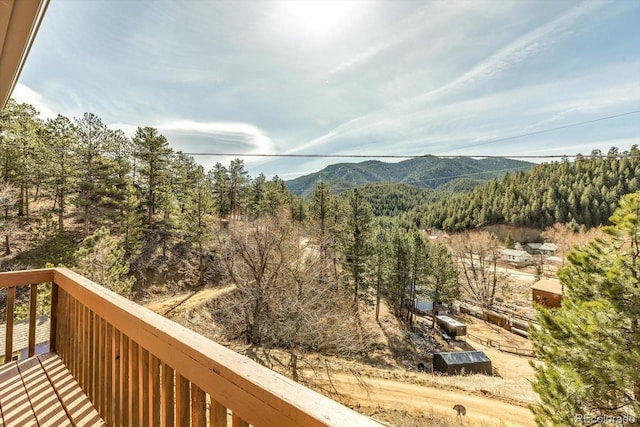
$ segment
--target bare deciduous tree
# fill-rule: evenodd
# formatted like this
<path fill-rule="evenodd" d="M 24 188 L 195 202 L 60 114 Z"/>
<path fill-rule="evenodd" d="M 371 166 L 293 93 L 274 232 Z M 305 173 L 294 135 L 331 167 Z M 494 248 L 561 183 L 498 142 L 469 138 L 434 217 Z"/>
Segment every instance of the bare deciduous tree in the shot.
<path fill-rule="evenodd" d="M 210 308 L 222 334 L 231 339 L 243 338 L 249 344 L 260 344 L 267 347 L 298 348 L 344 354 L 366 352 L 368 339 L 353 314 L 349 296 L 329 285 L 319 285 L 318 277 L 322 270 L 321 265 L 322 258 L 317 248 L 309 246 L 290 221 L 280 221 L 277 216 L 247 224 L 237 223 L 218 234 L 219 253 L 226 272 L 237 289 L 210 303 Z"/>
<path fill-rule="evenodd" d="M 451 243 L 452 251 L 460 266 L 460 283 L 462 294 L 467 296 L 482 307 L 488 307 L 493 304 L 496 290 L 506 276 L 499 272 L 497 264 L 500 255 L 499 248 L 499 243 L 493 235 L 485 232 L 475 233 L 467 232 L 452 238 Z"/>

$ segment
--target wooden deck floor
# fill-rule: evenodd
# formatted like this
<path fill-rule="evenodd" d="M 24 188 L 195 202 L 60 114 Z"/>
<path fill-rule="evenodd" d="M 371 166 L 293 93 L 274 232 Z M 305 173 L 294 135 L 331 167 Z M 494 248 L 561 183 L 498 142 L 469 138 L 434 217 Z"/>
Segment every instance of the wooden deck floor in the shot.
<path fill-rule="evenodd" d="M 19 361 L 6 364 L 0 366 L 0 427 L 47 426 L 102 426 L 106 425 L 67 368 L 55 353 L 48 353 Z"/>

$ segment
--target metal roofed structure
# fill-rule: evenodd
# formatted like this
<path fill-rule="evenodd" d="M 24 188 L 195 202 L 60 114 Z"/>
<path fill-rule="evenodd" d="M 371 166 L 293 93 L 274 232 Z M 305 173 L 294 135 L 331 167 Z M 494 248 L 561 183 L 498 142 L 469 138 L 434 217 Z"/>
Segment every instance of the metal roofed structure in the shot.
<path fill-rule="evenodd" d="M 433 356 L 433 368 L 434 372 L 438 372 L 449 375 L 459 375 L 463 373 L 467 374 L 478 373 L 488 375 L 492 375 L 493 371 L 491 361 L 483 351 L 468 351 L 466 352 L 455 352 L 435 353 Z"/>
<path fill-rule="evenodd" d="M 451 338 L 455 339 L 466 335 L 466 325 L 459 321 L 448 316 L 444 315 L 436 316 L 436 320 L 439 328 L 447 333 Z"/>

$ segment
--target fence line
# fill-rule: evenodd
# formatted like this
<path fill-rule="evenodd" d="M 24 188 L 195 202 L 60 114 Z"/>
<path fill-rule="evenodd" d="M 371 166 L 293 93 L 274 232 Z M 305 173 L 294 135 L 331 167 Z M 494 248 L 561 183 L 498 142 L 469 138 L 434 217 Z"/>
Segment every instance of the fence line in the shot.
<path fill-rule="evenodd" d="M 491 340 L 486 340 L 478 337 L 471 334 L 467 333 L 467 337 L 471 340 L 486 346 L 498 349 L 500 351 L 527 357 L 536 357 L 534 350 L 532 349 L 521 348 L 516 346 L 503 344 L 497 341 Z"/>

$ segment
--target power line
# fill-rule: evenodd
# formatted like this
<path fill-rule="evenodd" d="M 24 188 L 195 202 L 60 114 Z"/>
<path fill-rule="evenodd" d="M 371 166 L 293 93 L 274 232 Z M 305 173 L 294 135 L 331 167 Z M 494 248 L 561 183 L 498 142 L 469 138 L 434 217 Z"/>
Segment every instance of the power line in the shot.
<path fill-rule="evenodd" d="M 640 110 L 636 110 L 618 114 L 585 121 L 560 126 L 513 136 L 486 141 L 468 145 L 450 150 L 446 151 L 453 151 L 485 145 L 521 138 L 534 135 L 551 132 L 559 130 L 607 120 L 640 113 Z M 444 153 L 442 152 L 437 154 Z"/>
<path fill-rule="evenodd" d="M 157 154 L 167 156 L 177 156 L 181 155 L 196 156 L 227 157 L 260 157 L 275 158 L 279 157 L 292 158 L 355 158 L 378 159 L 416 159 L 423 158 L 446 159 L 567 159 L 576 158 L 580 156 L 587 158 L 640 158 L 640 155 L 633 155 L 621 153 L 615 155 L 603 154 L 555 154 L 551 155 L 547 154 L 532 155 L 514 154 L 489 155 L 483 154 L 452 155 L 442 154 L 432 154 L 414 155 L 410 154 L 394 155 L 387 155 L 341 154 L 285 154 L 263 153 L 236 153 L 206 152 L 195 152 L 173 151 L 169 152 L 151 151 L 144 151 L 143 154 Z M 36 150 L 36 148 L 14 143 L 4 143 L 0 142 L 0 149 L 5 148 L 15 148 L 26 149 L 32 151 Z M 105 154 L 127 156 L 135 156 L 135 152 L 119 153 L 113 151 L 101 149 L 94 150 L 101 154 Z M 73 148 L 65 147 L 48 146 L 43 150 L 63 151 L 67 153 L 73 153 L 77 151 Z"/>
<path fill-rule="evenodd" d="M 280 154 L 236 153 L 215 153 L 193 152 L 181 152 L 182 154 L 194 156 L 216 156 L 239 157 L 279 157 L 302 158 L 357 158 L 380 159 L 384 158 L 405 159 L 430 158 L 447 159 L 445 158 L 456 159 L 476 159 L 480 158 L 497 159 L 551 159 L 574 158 L 581 156 L 592 158 L 607 158 L 611 157 L 618 158 L 639 158 L 640 155 L 627 155 L 619 154 L 614 156 L 610 156 L 605 154 L 599 155 L 569 154 L 547 155 L 485 155 L 481 154 L 471 155 L 429 155 L 372 155 L 350 154 Z"/>
<path fill-rule="evenodd" d="M 428 158 L 457 158 L 461 159 L 474 158 L 500 158 L 523 159 L 548 159 L 575 158 L 579 155 L 562 154 L 556 155 L 485 155 L 481 154 L 453 155 L 447 155 L 443 153 L 502 142 L 516 139 L 584 125 L 640 113 L 640 109 L 627 112 L 593 119 L 522 134 L 480 142 L 459 147 L 433 154 L 414 155 L 410 154 L 382 155 L 348 154 L 302 154 L 250 153 L 194 152 L 174 151 L 169 153 L 149 151 L 145 151 L 145 154 L 179 155 L 221 157 L 252 157 L 275 158 L 355 158 L 378 159 L 405 159 Z M 8 147 L 25 148 L 23 144 L 5 143 L 0 143 L 0 147 Z M 48 147 L 48 149 L 74 151 L 64 147 Z M 603 157 L 612 157 L 607 155 L 587 155 L 592 158 Z M 626 156 L 618 155 L 613 157 L 640 157 L 638 156 Z M 107 151 L 102 153 L 114 154 Z"/>
<path fill-rule="evenodd" d="M 281 157 L 304 158 L 369 158 L 373 159 L 384 158 L 405 159 L 427 157 L 437 157 L 442 154 L 447 152 L 476 147 L 536 135 L 608 120 L 640 113 L 640 109 L 627 112 L 598 118 L 585 121 L 568 124 L 555 127 L 492 140 L 470 144 L 466 146 L 459 147 L 430 155 L 375 155 L 353 154 L 278 154 L 256 153 L 247 154 L 239 153 L 189 153 L 185 152 L 184 154 L 196 156 L 232 156 L 255 157 Z M 576 157 L 577 156 L 559 155 L 525 155 L 511 156 L 503 155 L 499 156 L 467 155 L 451 155 L 442 157 L 457 158 L 472 158 L 476 157 L 493 158 L 500 158 L 504 157 L 513 158 L 521 158 L 523 159 Z"/>

